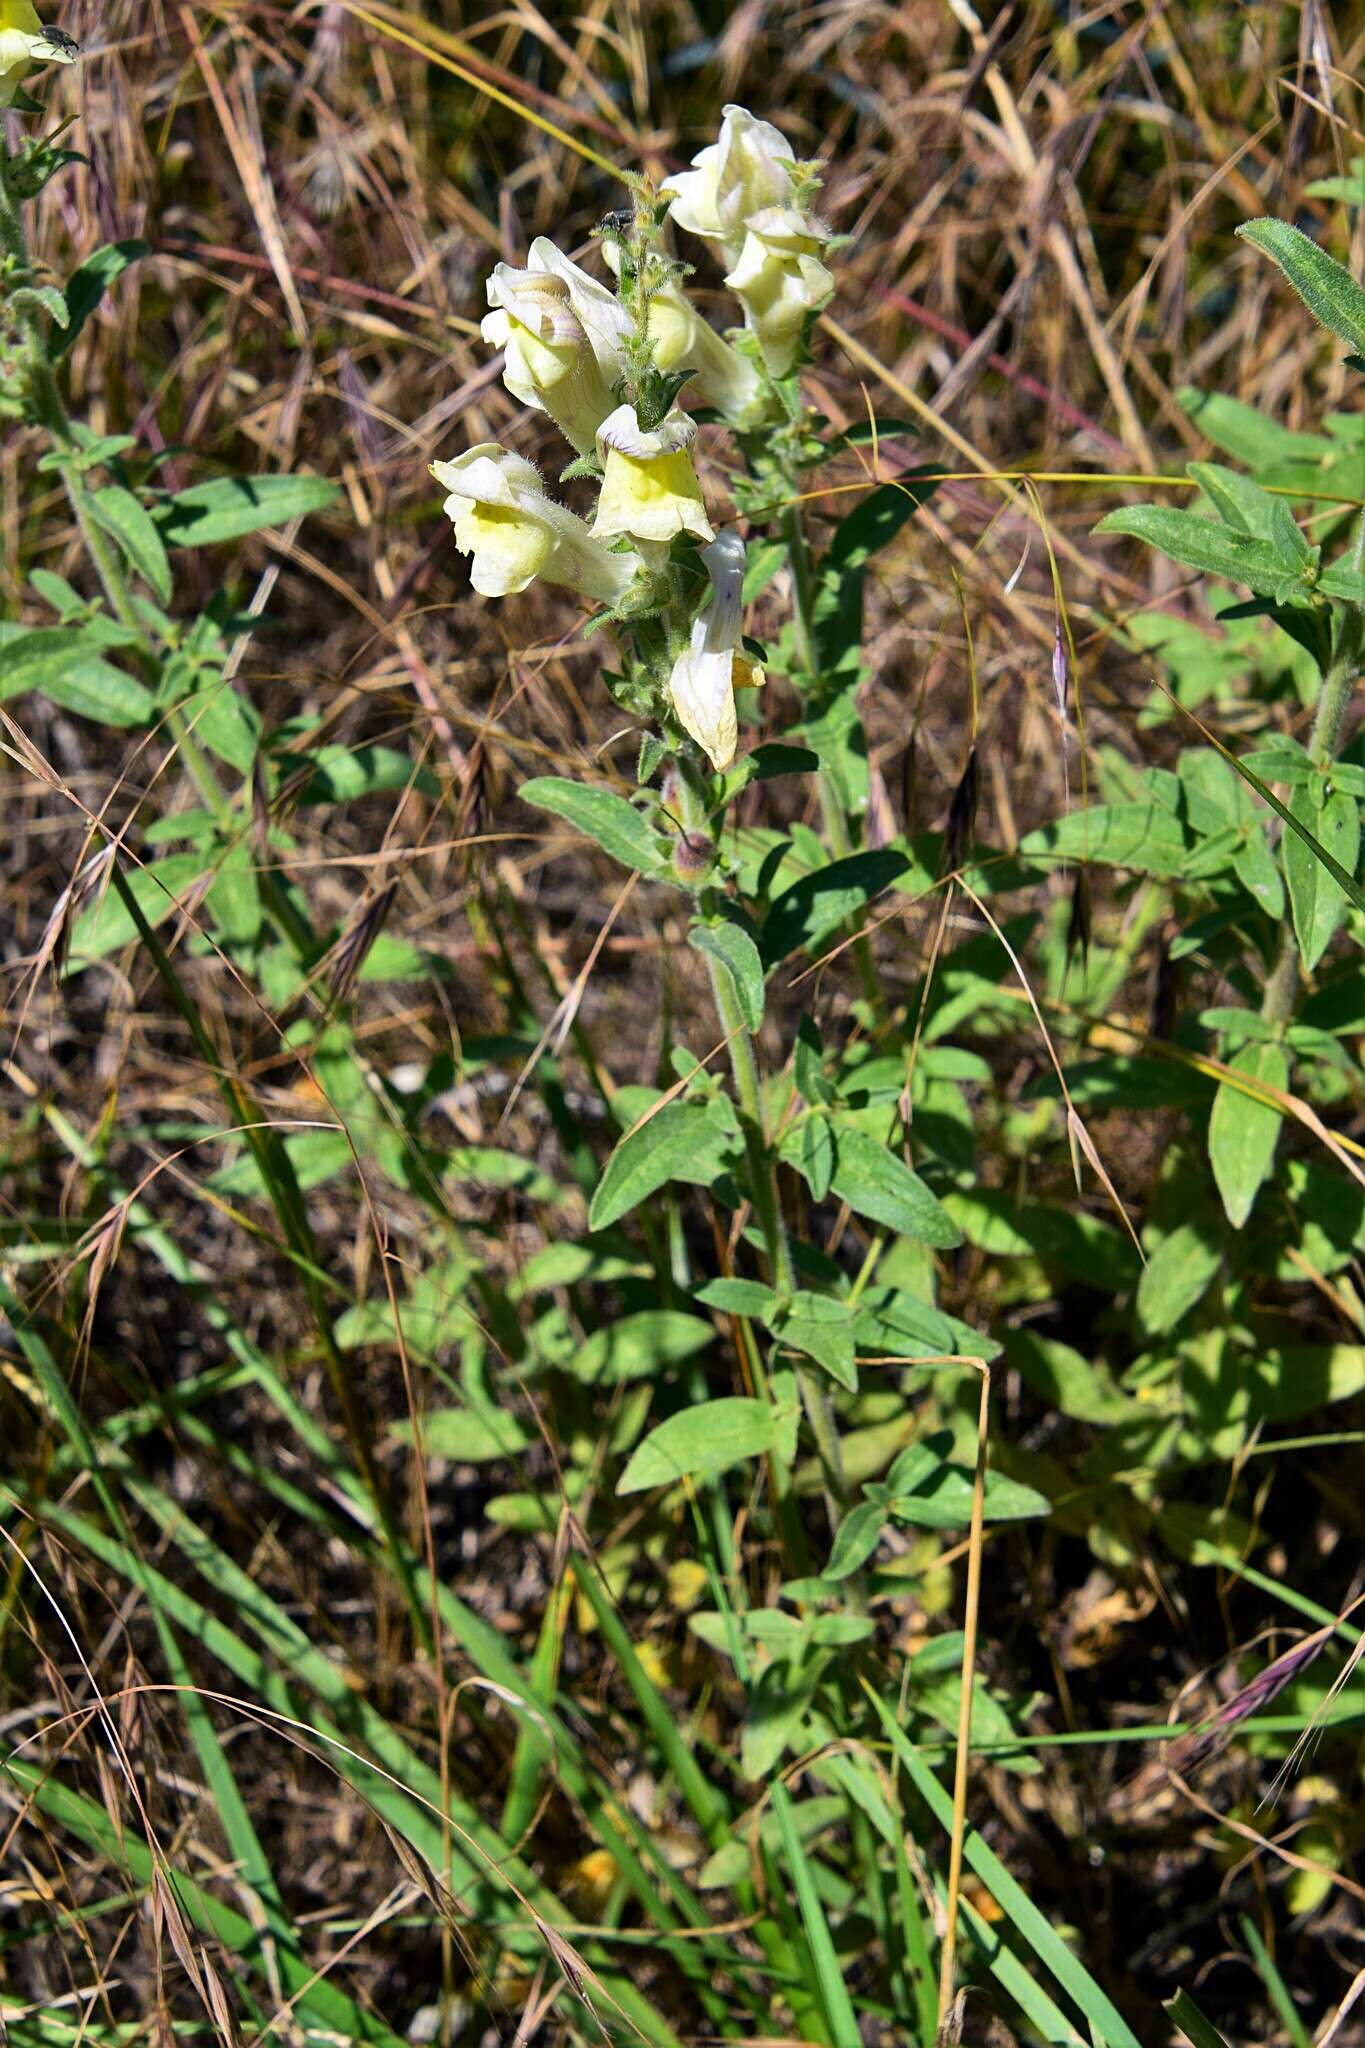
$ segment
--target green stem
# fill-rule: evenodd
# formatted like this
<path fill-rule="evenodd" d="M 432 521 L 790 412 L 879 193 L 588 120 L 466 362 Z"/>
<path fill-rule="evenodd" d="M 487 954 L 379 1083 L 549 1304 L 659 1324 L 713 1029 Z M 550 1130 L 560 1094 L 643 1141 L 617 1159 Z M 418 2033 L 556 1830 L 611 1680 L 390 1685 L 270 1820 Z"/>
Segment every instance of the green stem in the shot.
<path fill-rule="evenodd" d="M 780 1207 L 775 1168 L 767 1140 L 764 1110 L 752 1037 L 744 1021 L 728 972 L 718 960 L 710 959 L 711 981 L 716 1009 L 727 1038 L 750 1174 L 754 1208 L 763 1235 L 773 1285 L 782 1296 L 789 1296 L 796 1290 L 796 1277 Z"/>
<path fill-rule="evenodd" d="M 714 1000 L 728 1042 L 747 1157 L 754 1208 L 764 1239 L 772 1285 L 787 1300 L 797 1291 L 797 1278 L 781 1207 L 775 1164 L 768 1136 L 752 1038 L 742 1016 L 729 976 L 719 961 L 710 962 Z M 832 1500 L 841 1506 L 847 1497 L 841 1450 L 830 1398 L 808 1368 L 796 1365 L 797 1384 Z"/>
<path fill-rule="evenodd" d="M 1352 605 L 1339 613 L 1332 658 L 1320 689 L 1307 751 L 1314 764 L 1323 768 L 1335 757 L 1355 681 L 1360 671 L 1362 648 L 1362 612 Z M 1292 921 L 1286 920 L 1281 931 L 1279 956 L 1264 990 L 1261 1014 L 1264 1020 L 1282 1032 L 1292 1018 L 1299 986 L 1299 956 Z M 1352 565 L 1358 572 L 1365 558 L 1365 517 L 1361 517 L 1352 554 Z"/>
<path fill-rule="evenodd" d="M 81 536 L 112 609 L 121 624 L 136 635 L 145 657 L 146 635 L 115 547 L 100 527 L 92 511 L 90 497 L 77 461 L 78 448 L 56 381 L 36 312 L 30 309 L 20 316 L 29 348 L 30 391 L 37 418 L 49 434 L 59 454 L 59 474 Z M 19 198 L 13 186 L 11 158 L 0 133 L 0 242 L 23 284 L 33 276 Z"/>

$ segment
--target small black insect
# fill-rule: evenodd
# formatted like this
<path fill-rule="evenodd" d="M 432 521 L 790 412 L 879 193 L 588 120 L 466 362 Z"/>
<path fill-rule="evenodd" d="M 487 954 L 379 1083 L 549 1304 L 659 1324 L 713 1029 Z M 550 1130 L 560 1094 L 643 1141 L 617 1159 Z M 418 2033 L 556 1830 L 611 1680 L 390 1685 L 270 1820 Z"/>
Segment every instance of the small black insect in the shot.
<path fill-rule="evenodd" d="M 42 38 L 56 49 L 70 58 L 79 55 L 80 44 L 65 31 L 48 24 L 41 29 Z"/>
<path fill-rule="evenodd" d="M 634 209 L 620 209 L 611 211 L 604 215 L 597 224 L 596 233 L 601 234 L 607 233 L 624 234 L 630 230 L 634 220 Z"/>

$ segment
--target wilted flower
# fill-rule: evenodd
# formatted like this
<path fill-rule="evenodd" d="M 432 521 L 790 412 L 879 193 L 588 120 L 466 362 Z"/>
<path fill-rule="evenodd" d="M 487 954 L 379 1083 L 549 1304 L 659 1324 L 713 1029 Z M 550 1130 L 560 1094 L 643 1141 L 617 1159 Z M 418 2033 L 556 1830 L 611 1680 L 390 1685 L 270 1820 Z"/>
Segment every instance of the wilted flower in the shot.
<path fill-rule="evenodd" d="M 747 325 L 755 333 L 767 368 L 775 376 L 785 375 L 795 361 L 807 315 L 829 303 L 836 282 L 821 258 L 821 250 L 831 237 L 828 228 L 792 207 L 773 207 L 749 218 L 742 249 L 726 281 L 744 306 Z"/>
<path fill-rule="evenodd" d="M 600 425 L 596 441 L 603 464 L 603 480 L 593 530 L 598 537 L 625 533 L 641 543 L 667 546 L 677 533 L 687 530 L 708 541 L 713 538 L 691 452 L 697 424 L 685 414 L 674 410 L 656 430 L 641 429 L 635 409 L 623 403 Z"/>
<path fill-rule="evenodd" d="M 747 222 L 756 213 L 789 204 L 795 160 L 792 147 L 775 127 L 757 119 L 742 106 L 725 106 L 720 138 L 693 157 L 693 170 L 675 174 L 660 190 L 672 196 L 671 219 L 684 230 L 724 244 L 731 263 L 742 246 Z"/>
<path fill-rule="evenodd" d="M 0 107 L 12 105 L 21 81 L 31 64 L 48 62 L 73 63 L 79 53 L 76 44 L 58 30 L 46 32 L 31 0 L 0 0 Z"/>
<path fill-rule="evenodd" d="M 701 554 L 712 582 L 712 599 L 693 625 L 689 647 L 675 661 L 669 681 L 676 719 L 706 753 L 717 771 L 723 771 L 734 760 L 738 739 L 735 687 L 761 685 L 763 676 L 740 651 L 742 596 L 746 557 L 745 544 L 732 529 L 725 529 Z"/>
<path fill-rule="evenodd" d="M 492 442 L 473 447 L 453 461 L 431 464 L 431 472 L 449 493 L 443 509 L 452 520 L 457 547 L 473 557 L 471 576 L 474 589 L 487 597 L 522 592 L 537 575 L 609 604 L 619 601 L 641 564 L 637 555 L 614 552 L 595 539 L 583 519 L 548 498 L 535 465 Z"/>

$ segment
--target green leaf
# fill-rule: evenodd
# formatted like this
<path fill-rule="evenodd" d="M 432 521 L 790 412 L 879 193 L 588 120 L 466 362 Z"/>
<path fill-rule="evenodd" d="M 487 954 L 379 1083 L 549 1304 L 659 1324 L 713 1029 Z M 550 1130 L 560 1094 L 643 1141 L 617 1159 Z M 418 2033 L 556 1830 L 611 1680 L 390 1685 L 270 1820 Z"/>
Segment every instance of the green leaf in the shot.
<path fill-rule="evenodd" d="M 170 916 L 206 871 L 203 851 L 175 854 L 128 873 L 130 890 L 148 924 L 153 928 Z M 69 947 L 69 971 L 74 971 L 132 942 L 138 935 L 132 916 L 117 893 L 111 889 L 81 912 L 73 926 Z"/>
<path fill-rule="evenodd" d="M 798 1290 L 787 1305 L 777 1307 L 766 1320 L 781 1345 L 788 1346 L 814 1359 L 841 1385 L 853 1392 L 857 1385 L 852 1311 L 839 1299 Z"/>
<path fill-rule="evenodd" d="M 193 486 L 159 503 L 152 516 L 165 544 L 178 547 L 200 547 L 237 539 L 260 530 L 286 524 L 296 518 L 332 507 L 340 496 L 337 486 L 321 476 L 303 474 L 279 476 L 223 477 Z"/>
<path fill-rule="evenodd" d="M 1246 1222 L 1259 1189 L 1271 1170 L 1282 1119 L 1281 1111 L 1246 1094 L 1225 1079 L 1216 1092 L 1209 1125 L 1209 1154 L 1213 1173 L 1229 1222 L 1238 1230 Z M 1273 1043 L 1254 1043 L 1245 1047 L 1227 1063 L 1236 1071 L 1283 1091 L 1288 1086 L 1288 1064 L 1283 1047 Z"/>
<path fill-rule="evenodd" d="M 833 1192 L 859 1214 L 899 1234 L 936 1248 L 949 1249 L 963 1242 L 960 1229 L 921 1179 L 895 1154 L 857 1126 L 839 1118 L 836 1125 L 836 1165 L 832 1180 Z"/>
<path fill-rule="evenodd" d="M 435 775 L 416 766 L 408 754 L 385 746 L 366 744 L 351 746 L 337 744 L 321 747 L 314 757 L 314 771 L 298 798 L 302 804 L 339 803 L 376 793 L 414 788 L 429 796 L 440 796 L 441 786 Z"/>
<path fill-rule="evenodd" d="M 1269 217 L 1242 224 L 1236 231 L 1239 237 L 1266 254 L 1278 267 L 1317 320 L 1345 340 L 1356 354 L 1365 354 L 1365 292 L 1346 269 L 1297 228 Z"/>
<path fill-rule="evenodd" d="M 149 253 L 149 245 L 141 240 L 129 239 L 105 245 L 96 251 L 74 272 L 65 289 L 67 325 L 51 337 L 48 350 L 51 358 L 56 361 L 69 350 L 108 289 L 131 264 Z"/>
<path fill-rule="evenodd" d="M 747 932 L 734 922 L 721 922 L 694 925 L 688 936 L 693 949 L 719 962 L 732 987 L 747 1029 L 756 1035 L 762 1027 L 765 1003 L 763 965 L 756 945 Z"/>
<path fill-rule="evenodd" d="M 537 777 L 524 784 L 520 793 L 524 801 L 560 818 L 597 843 L 622 864 L 652 876 L 660 873 L 664 865 L 661 843 L 639 812 L 625 799 L 609 791 L 590 787 L 559 777 Z"/>
<path fill-rule="evenodd" d="M 696 1289 L 694 1297 L 701 1304 L 729 1314 L 763 1318 L 778 1299 L 773 1290 L 762 1283 L 738 1278 L 717 1278 Z"/>
<path fill-rule="evenodd" d="M 595 1329 L 577 1349 L 568 1368 L 579 1381 L 615 1384 L 657 1375 L 670 1365 L 680 1363 L 710 1348 L 717 1334 L 711 1321 L 676 1310 L 644 1310 Z"/>
<path fill-rule="evenodd" d="M 947 1454 L 951 1447 L 951 1433 L 942 1430 L 911 1445 L 896 1458 L 880 1490 L 892 1518 L 920 1528 L 962 1528 L 970 1521 L 975 1476 L 968 1469 L 948 1463 Z M 1003 1474 L 987 1470 L 983 1512 L 987 1521 L 1011 1521 L 1045 1516 L 1051 1513 L 1051 1504 L 1044 1494 Z"/>
<path fill-rule="evenodd" d="M 804 1117 L 787 1131 L 779 1146 L 779 1157 L 801 1173 L 816 1201 L 823 1201 L 828 1193 L 833 1177 L 836 1156 L 833 1131 L 827 1117 L 813 1113 Z"/>
<path fill-rule="evenodd" d="M 1337 446 L 1324 436 L 1290 430 L 1247 403 L 1218 392 L 1203 392 L 1193 386 L 1182 386 L 1176 393 L 1177 401 L 1203 433 L 1222 450 L 1261 475 L 1291 466 L 1314 473 L 1332 458 Z"/>
<path fill-rule="evenodd" d="M 1309 843 L 1296 834 L 1285 834 L 1282 853 L 1297 940 L 1306 971 L 1316 967 L 1342 919 L 1345 908 L 1345 893 Z M 1323 850 L 1349 874 L 1354 875 L 1361 847 L 1358 799 L 1338 789 L 1324 799 L 1321 781 L 1294 789 L 1289 807 L 1294 818 L 1309 832 Z"/>
<path fill-rule="evenodd" d="M 1220 576 L 1280 601 L 1308 600 L 1309 590 L 1303 579 L 1304 563 L 1287 559 L 1280 546 L 1184 510 L 1160 506 L 1122 508 L 1105 516 L 1094 529 L 1098 533 L 1120 533 L 1137 537 L 1183 565 Z"/>
<path fill-rule="evenodd" d="M 149 723 L 156 712 L 154 701 L 146 686 L 102 657 L 99 638 L 78 627 L 56 626 L 17 633 L 0 641 L 0 701 L 33 688 L 64 708 L 109 726 L 132 727 Z"/>
<path fill-rule="evenodd" d="M 1219 747 L 1220 751 L 1242 778 L 1283 821 L 1291 835 L 1318 860 L 1357 909 L 1365 911 L 1365 892 L 1356 881 L 1353 868 L 1345 866 L 1292 808 L 1282 802 L 1270 787 L 1242 759 Z"/>
<path fill-rule="evenodd" d="M 1233 857 L 1233 868 L 1238 880 L 1264 912 L 1277 923 L 1284 914 L 1285 902 L 1282 878 L 1262 830 L 1258 825 L 1242 843 Z"/>
<path fill-rule="evenodd" d="M 243 839 L 218 852 L 217 872 L 206 896 L 205 907 L 217 937 L 229 948 L 246 948 L 255 945 L 261 936 L 263 920 L 262 898 L 253 851 Z"/>
<path fill-rule="evenodd" d="M 623 1138 L 609 1158 L 590 1207 L 589 1226 L 600 1231 L 623 1217 L 668 1181 L 676 1179 L 706 1185 L 714 1178 L 732 1141 L 701 1104 L 675 1100 L 654 1113 L 649 1120 Z"/>
<path fill-rule="evenodd" d="M 478 1463 L 515 1456 L 533 1440 L 515 1417 L 501 1410 L 469 1407 L 438 1410 L 425 1415 L 417 1432 L 410 1420 L 392 1424 L 390 1434 L 399 1441 L 412 1442 L 418 1434 L 424 1453 L 464 1463 Z"/>
<path fill-rule="evenodd" d="M 1179 875 L 1194 843 L 1187 826 L 1171 811 L 1155 801 L 1126 801 L 1073 812 L 1027 835 L 1018 848 L 1019 859 L 1026 861 L 1043 854 L 1131 868 L 1160 878 Z"/>
<path fill-rule="evenodd" d="M 1182 1989 L 1172 1999 L 1162 2002 L 1172 2022 L 1193 2048 L 1229 2048 L 1226 2038 L 1206 2017 L 1188 1992 Z"/>
<path fill-rule="evenodd" d="M 1190 462 L 1187 473 L 1198 482 L 1226 525 L 1285 549 L 1288 568 L 1307 557 L 1307 545 L 1289 514 L 1291 534 L 1284 529 L 1283 516 L 1288 512 L 1283 500 L 1273 496 L 1253 479 L 1218 463 Z"/>
<path fill-rule="evenodd" d="M 1325 198 L 1357 207 L 1365 206 L 1365 158 L 1356 157 L 1351 160 L 1348 174 L 1328 176 L 1311 181 L 1304 189 L 1305 196 Z"/>
<path fill-rule="evenodd" d="M 872 898 L 906 872 L 910 864 L 904 855 L 889 849 L 862 852 L 840 859 L 799 879 L 775 898 L 762 927 L 760 949 L 765 967 L 774 966 L 799 946 L 813 947 L 861 909 Z"/>
<path fill-rule="evenodd" d="M 797 1410 L 794 1405 L 789 1408 L 750 1397 L 725 1397 L 682 1410 L 655 1427 L 633 1453 L 618 1483 L 618 1495 L 675 1483 L 684 1477 L 703 1482 L 715 1478 L 734 1465 L 774 1451 L 788 1461 L 794 1454 Z"/>
<path fill-rule="evenodd" d="M 880 1499 L 863 1501 L 843 1517 L 839 1525 L 828 1561 L 822 1575 L 824 1579 L 837 1582 L 857 1571 L 876 1550 L 887 1515 L 886 1504 Z"/>
<path fill-rule="evenodd" d="M 1136 1293 L 1136 1308 L 1140 1323 L 1145 1331 L 1158 1335 L 1171 1331 L 1203 1295 L 1220 1264 L 1221 1254 L 1218 1244 L 1193 1223 L 1184 1223 L 1164 1238 L 1143 1270 Z"/>
<path fill-rule="evenodd" d="M 89 498 L 90 507 L 98 523 L 114 538 L 133 569 L 142 576 L 163 603 L 168 603 L 172 593 L 171 573 L 162 539 L 151 517 L 133 493 L 117 485 L 108 485 L 94 491 Z"/>

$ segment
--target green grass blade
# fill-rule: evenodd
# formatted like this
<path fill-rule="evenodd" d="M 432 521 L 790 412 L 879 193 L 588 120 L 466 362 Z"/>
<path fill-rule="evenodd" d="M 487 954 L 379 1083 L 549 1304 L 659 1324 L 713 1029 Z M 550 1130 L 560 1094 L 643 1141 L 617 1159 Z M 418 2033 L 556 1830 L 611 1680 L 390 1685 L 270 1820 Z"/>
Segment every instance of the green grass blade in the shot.
<path fill-rule="evenodd" d="M 1143 2048 L 1138 2039 L 1111 2000 L 973 1827 L 968 1827 L 964 1847 L 966 1861 L 1001 1906 L 1012 1928 L 1083 2012 L 1097 2038 L 1107 2048 Z M 946 1832 L 952 1828 L 952 1801 L 911 1744 L 888 1707 L 870 1687 L 866 1687 L 899 1760 L 916 1791 Z"/>
<path fill-rule="evenodd" d="M 154 1860 L 151 1850 L 127 1829 L 117 1829 L 104 1808 L 25 1759 L 11 1758 L 0 1763 L 0 1770 L 42 1813 L 98 1852 L 113 1868 L 124 1870 L 144 1889 L 152 1883 Z M 315 1966 L 285 1948 L 276 1955 L 280 1981 L 287 1995 L 297 1998 L 297 2011 L 348 2041 L 374 2044 L 374 2048 L 407 2048 L 401 2037 L 360 2007 L 327 1978 L 318 1976 Z M 178 1904 L 190 1925 L 218 1940 L 236 1956 L 261 1968 L 262 1933 L 250 1921 L 179 1871 L 171 1879 Z"/>
<path fill-rule="evenodd" d="M 1182 1989 L 1171 1999 L 1164 2002 L 1164 2008 L 1179 2031 L 1194 2048 L 1230 2048 L 1226 2039 L 1205 2016 L 1187 1991 Z"/>
<path fill-rule="evenodd" d="M 818 1996 L 835 2048 L 854 2047 L 861 2039 L 857 2018 L 842 1976 L 830 1931 L 804 1848 L 795 1825 L 792 1800 L 780 1777 L 772 1784 L 771 1801 L 781 1837 L 783 1853 L 792 1878 L 813 1961 Z"/>
<path fill-rule="evenodd" d="M 1311 2048 L 1310 2038 L 1287 1986 L 1254 1922 L 1246 1915 L 1241 1915 L 1239 1924 L 1244 1938 L 1293 2048 Z"/>

